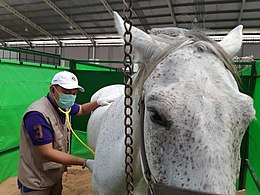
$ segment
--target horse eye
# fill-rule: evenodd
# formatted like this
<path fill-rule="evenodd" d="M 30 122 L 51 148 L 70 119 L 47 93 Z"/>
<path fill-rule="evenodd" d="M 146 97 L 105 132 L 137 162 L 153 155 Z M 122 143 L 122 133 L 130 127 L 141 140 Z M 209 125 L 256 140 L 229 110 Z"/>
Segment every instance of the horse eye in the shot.
<path fill-rule="evenodd" d="M 160 116 L 160 114 L 155 110 L 149 110 L 151 113 L 150 118 L 152 122 L 160 125 L 166 127 L 166 122 L 162 116 Z"/>

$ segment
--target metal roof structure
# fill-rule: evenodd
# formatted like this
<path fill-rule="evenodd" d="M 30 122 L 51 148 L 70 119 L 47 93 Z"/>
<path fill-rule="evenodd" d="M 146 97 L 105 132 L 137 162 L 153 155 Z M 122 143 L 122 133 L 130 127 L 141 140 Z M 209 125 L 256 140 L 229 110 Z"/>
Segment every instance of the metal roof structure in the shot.
<path fill-rule="evenodd" d="M 96 44 L 116 43 L 114 44 L 122 43 L 118 39 L 113 20 L 112 11 L 117 11 L 122 17 L 124 7 L 123 0 L 0 0 L 0 44 L 7 44 L 17 40 L 17 43 L 29 45 L 49 42 L 50 45 L 62 45 L 70 44 L 71 40 L 76 40 L 80 43 L 83 43 L 91 45 Z M 201 28 L 211 35 L 223 35 L 241 23 L 244 27 L 243 34 L 249 37 L 245 39 L 255 41 L 260 40 L 260 0 L 132 0 L 133 13 L 132 18 L 133 25 L 145 31 L 155 27 L 157 28 L 175 26 L 183 28 Z"/>

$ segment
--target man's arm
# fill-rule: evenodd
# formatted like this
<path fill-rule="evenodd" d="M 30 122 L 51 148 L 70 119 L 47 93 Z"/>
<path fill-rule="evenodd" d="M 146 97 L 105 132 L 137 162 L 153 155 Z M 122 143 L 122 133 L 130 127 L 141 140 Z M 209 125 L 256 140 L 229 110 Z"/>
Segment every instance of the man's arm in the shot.
<path fill-rule="evenodd" d="M 43 158 L 49 161 L 51 161 L 63 164 L 70 165 L 80 165 L 82 166 L 85 160 L 85 159 L 74 156 L 64 152 L 53 149 L 52 143 L 48 143 L 50 144 L 46 144 L 38 146 L 34 146 L 39 153 L 42 157 Z"/>
<path fill-rule="evenodd" d="M 100 98 L 95 101 L 89 102 L 82 105 L 80 105 L 80 108 L 78 113 L 76 114 L 78 115 L 82 115 L 87 114 L 96 109 L 97 107 L 102 106 L 106 106 L 110 104 L 110 103 L 114 101 L 114 98 L 108 99 L 110 98 Z"/>
<path fill-rule="evenodd" d="M 90 102 L 80 105 L 80 107 L 79 111 L 77 115 L 83 115 L 87 114 L 96 109 L 99 105 L 97 102 L 98 101 L 94 101 Z"/>

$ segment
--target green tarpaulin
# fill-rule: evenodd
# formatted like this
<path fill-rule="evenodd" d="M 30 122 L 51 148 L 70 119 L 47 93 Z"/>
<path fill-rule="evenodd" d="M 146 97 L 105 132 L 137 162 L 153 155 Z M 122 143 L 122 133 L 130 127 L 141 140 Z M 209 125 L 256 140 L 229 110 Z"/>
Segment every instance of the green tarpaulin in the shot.
<path fill-rule="evenodd" d="M 17 175 L 17 168 L 19 153 L 18 147 L 19 145 L 19 133 L 22 116 L 26 108 L 33 102 L 43 96 L 47 95 L 52 77 L 58 72 L 64 70 L 68 70 L 68 68 L 61 67 L 57 67 L 50 65 L 42 65 L 42 67 L 36 63 L 24 63 L 21 66 L 20 62 L 9 60 L 1 60 L 0 67 L 0 89 L 1 93 L 0 100 L 0 165 L 0 183 L 9 177 Z M 123 74 L 118 72 L 112 72 L 110 76 L 107 68 L 86 66 L 83 71 L 76 70 L 75 73 L 79 79 L 80 84 L 86 89 L 86 93 L 78 93 L 77 102 L 82 103 L 88 102 L 92 94 L 101 87 L 115 83 L 123 83 Z M 83 117 L 74 117 L 72 121 L 72 127 L 81 131 L 75 131 L 85 144 L 87 142 L 86 127 L 88 116 Z M 83 146 L 78 142 L 72 134 L 71 154 L 85 158 L 93 158 L 93 155 Z"/>
<path fill-rule="evenodd" d="M 248 134 L 249 134 L 248 141 L 248 160 L 255 175 L 257 180 L 259 182 L 260 176 L 260 120 L 259 122 L 260 116 L 260 77 L 258 76 L 260 73 L 260 61 L 257 61 L 255 65 L 256 69 L 256 77 L 254 91 L 253 95 L 254 101 L 254 105 L 256 112 L 256 119 L 251 123 Z M 252 171 L 250 174 L 250 170 L 251 169 L 247 168 L 246 183 L 246 194 L 249 195 L 253 195 L 260 194 L 259 188 L 260 186 L 259 185 L 257 189 L 257 185 L 253 179 Z"/>
<path fill-rule="evenodd" d="M 43 96 L 47 94 L 49 87 L 51 79 L 56 72 L 61 71 L 55 69 L 35 67 L 31 66 L 25 66 L 13 63 L 14 64 L 2 62 L 0 65 L 0 89 L 1 93 L 0 100 L 0 145 L 0 151 L 4 151 L 10 148 L 15 147 L 19 145 L 19 132 L 22 116 L 26 108 L 34 101 Z M 16 175 L 17 173 L 18 151 L 13 151 L 9 152 L 1 153 L 0 162 L 0 182 L 11 176 Z"/>

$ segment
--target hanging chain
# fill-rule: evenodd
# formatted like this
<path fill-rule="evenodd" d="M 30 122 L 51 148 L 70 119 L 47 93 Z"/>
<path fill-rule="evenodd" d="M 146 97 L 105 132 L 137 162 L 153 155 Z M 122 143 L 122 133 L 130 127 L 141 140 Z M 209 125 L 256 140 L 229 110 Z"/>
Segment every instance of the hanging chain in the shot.
<path fill-rule="evenodd" d="M 132 56 L 131 58 L 132 51 L 132 47 L 131 43 L 132 37 L 131 31 L 132 25 L 131 16 L 132 18 L 132 1 L 126 2 L 126 0 L 124 2 L 125 7 L 124 10 L 125 19 L 124 17 L 124 25 L 125 29 L 124 38 L 124 61 L 125 83 L 125 98 L 124 103 L 125 107 L 124 111 L 125 115 L 124 121 L 125 129 L 125 167 L 126 179 L 125 177 L 126 185 L 127 195 L 133 195 L 133 189 L 134 191 L 132 172 L 133 174 L 133 156 L 132 158 L 133 151 L 132 144 L 133 146 L 133 141 L 132 137 L 133 133 L 132 122 L 132 111 L 133 113 L 132 104 L 132 76 L 131 78 L 132 72 Z"/>

